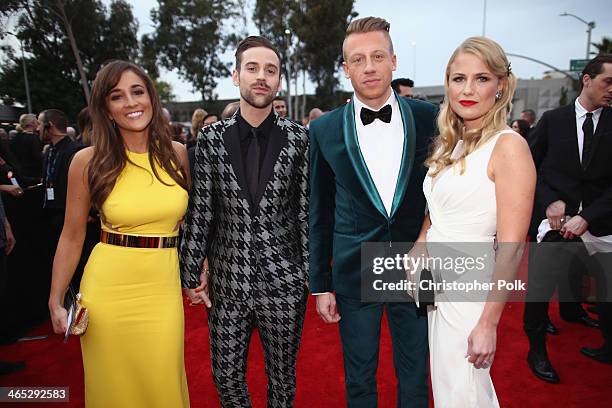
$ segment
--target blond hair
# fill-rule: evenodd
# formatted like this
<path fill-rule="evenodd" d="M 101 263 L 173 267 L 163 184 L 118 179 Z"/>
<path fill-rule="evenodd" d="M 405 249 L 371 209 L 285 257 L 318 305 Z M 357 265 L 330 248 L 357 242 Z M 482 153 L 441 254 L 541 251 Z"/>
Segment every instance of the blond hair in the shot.
<path fill-rule="evenodd" d="M 227 104 L 223 111 L 221 115 L 221 120 L 227 119 L 233 116 L 240 106 L 240 102 L 238 101 L 234 101 L 236 102 L 231 102 Z"/>
<path fill-rule="evenodd" d="M 430 176 L 435 176 L 447 166 L 459 163 L 461 174 L 465 169 L 465 157 L 487 142 L 497 133 L 507 127 L 507 118 L 512 108 L 512 101 L 516 86 L 516 77 L 511 71 L 507 57 L 501 46 L 491 39 L 484 37 L 472 37 L 467 39 L 455 50 L 447 64 L 444 83 L 445 95 L 437 121 L 439 133 L 434 142 L 432 153 L 425 163 L 431 170 Z M 450 67 L 460 53 L 467 53 L 475 55 L 483 61 L 495 76 L 502 80 L 501 96 L 497 98 L 491 110 L 484 115 L 481 127 L 474 129 L 466 130 L 463 123 L 463 119 L 451 109 L 448 95 Z M 451 158 L 452 153 L 459 140 L 463 139 L 463 153 L 458 158 Z"/>
<path fill-rule="evenodd" d="M 345 38 L 343 44 L 343 57 L 347 58 L 344 51 L 346 40 L 351 34 L 374 32 L 378 31 L 383 33 L 389 42 L 390 49 L 390 53 L 394 54 L 392 41 L 389 33 L 390 29 L 390 23 L 385 20 L 385 19 L 377 17 L 366 17 L 351 21 L 346 30 Z"/>
<path fill-rule="evenodd" d="M 34 114 L 28 113 L 24 114 L 22 114 L 19 118 L 19 124 L 22 130 L 22 131 L 27 128 L 30 127 L 34 126 L 36 124 L 37 118 Z"/>
<path fill-rule="evenodd" d="M 192 124 L 191 129 L 191 138 L 195 140 L 197 136 L 199 129 L 203 127 L 203 123 L 204 119 L 207 115 L 207 113 L 204 109 L 200 108 L 196 108 L 198 109 L 195 109 L 192 115 L 191 124 Z"/>

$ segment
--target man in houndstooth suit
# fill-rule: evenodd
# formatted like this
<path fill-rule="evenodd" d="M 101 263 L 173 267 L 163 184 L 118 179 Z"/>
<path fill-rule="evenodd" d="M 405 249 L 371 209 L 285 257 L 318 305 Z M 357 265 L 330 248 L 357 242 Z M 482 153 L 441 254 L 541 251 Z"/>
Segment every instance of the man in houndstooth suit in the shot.
<path fill-rule="evenodd" d="M 199 133 L 189 209 L 186 219 L 180 259 L 183 284 L 193 304 L 204 303 L 210 308 L 209 321 L 213 376 L 223 407 L 250 407 L 251 403 L 246 384 L 246 368 L 249 344 L 254 327 L 258 328 L 263 345 L 268 383 L 268 407 L 292 407 L 295 395 L 295 364 L 301 336 L 307 297 L 308 138 L 306 129 L 293 121 L 277 116 L 272 109 L 272 101 L 280 87 L 281 66 L 278 52 L 269 41 L 261 37 L 249 37 L 240 43 L 236 52 L 236 68 L 233 73 L 233 80 L 240 90 L 240 110 L 230 118 L 203 128 Z M 209 273 L 203 269 L 204 259 L 208 259 Z"/>

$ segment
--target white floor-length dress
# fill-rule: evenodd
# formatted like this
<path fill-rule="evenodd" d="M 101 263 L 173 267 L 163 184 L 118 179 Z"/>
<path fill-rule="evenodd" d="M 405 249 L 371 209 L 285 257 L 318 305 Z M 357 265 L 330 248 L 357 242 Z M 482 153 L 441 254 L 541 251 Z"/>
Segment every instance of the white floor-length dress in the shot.
<path fill-rule="evenodd" d="M 477 242 L 489 252 L 489 259 L 494 262 L 494 243 L 496 232 L 496 208 L 495 185 L 487 176 L 487 168 L 493 149 L 502 133 L 513 133 L 510 129 L 498 133 L 483 145 L 466 157 L 464 174 L 460 174 L 460 165 L 448 167 L 438 174 L 435 180 L 427 175 L 423 185 L 432 224 L 427 234 L 429 256 L 436 256 L 436 242 L 449 243 L 469 243 Z M 457 301 L 456 296 L 449 300 L 446 293 L 436 294 L 436 307 L 428 307 L 429 329 L 430 363 L 434 401 L 436 408 L 479 408 L 498 407 L 499 405 L 490 374 L 490 369 L 477 369 L 466 358 L 469 335 L 477 323 L 485 305 L 484 301 Z M 460 141 L 454 154 L 462 148 Z M 489 273 L 493 274 L 491 265 Z"/>

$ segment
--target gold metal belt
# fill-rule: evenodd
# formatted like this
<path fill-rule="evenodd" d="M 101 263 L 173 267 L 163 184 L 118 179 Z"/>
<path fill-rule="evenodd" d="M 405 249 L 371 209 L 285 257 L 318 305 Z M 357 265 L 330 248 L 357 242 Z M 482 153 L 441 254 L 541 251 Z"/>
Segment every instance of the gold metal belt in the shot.
<path fill-rule="evenodd" d="M 177 247 L 178 241 L 178 236 L 167 237 L 151 236 L 140 236 L 112 233 L 103 230 L 101 233 L 100 241 L 107 244 L 126 247 L 145 248 L 173 248 Z"/>

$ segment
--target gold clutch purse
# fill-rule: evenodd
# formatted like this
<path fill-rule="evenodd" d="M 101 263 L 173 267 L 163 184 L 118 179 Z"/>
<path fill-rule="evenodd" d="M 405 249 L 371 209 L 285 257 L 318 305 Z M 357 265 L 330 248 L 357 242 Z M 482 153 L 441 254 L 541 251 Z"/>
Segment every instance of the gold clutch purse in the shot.
<path fill-rule="evenodd" d="M 75 335 L 79 336 L 85 334 L 88 324 L 89 318 L 87 309 L 82 304 L 82 297 L 81 293 L 75 294 L 71 287 L 66 294 L 65 304 L 68 314 L 68 327 L 65 333 L 65 341 L 67 341 L 69 335 Z"/>

